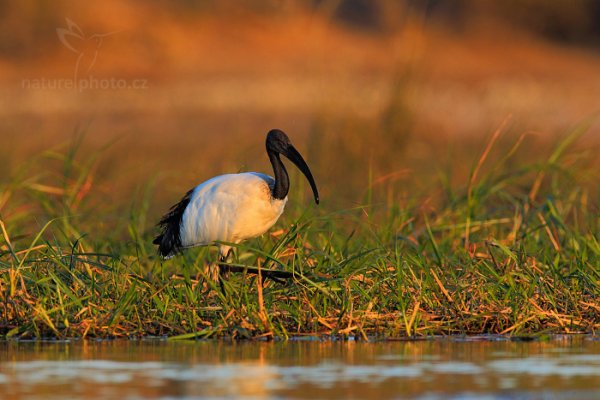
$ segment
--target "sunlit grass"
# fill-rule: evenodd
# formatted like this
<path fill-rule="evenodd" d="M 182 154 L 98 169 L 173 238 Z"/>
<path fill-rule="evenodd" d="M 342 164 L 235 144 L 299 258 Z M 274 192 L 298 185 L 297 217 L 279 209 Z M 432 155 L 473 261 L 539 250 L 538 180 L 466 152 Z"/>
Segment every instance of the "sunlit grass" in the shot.
<path fill-rule="evenodd" d="M 234 274 L 225 286 L 226 294 L 204 275 L 204 264 L 217 258 L 213 249 L 194 249 L 165 262 L 159 259 L 151 243 L 159 214 L 150 214 L 155 185 L 150 181 L 141 186 L 134 199 L 121 199 L 126 207 L 104 204 L 94 196 L 96 159 L 101 158 L 104 150 L 82 155 L 79 141 L 45 153 L 16 170 L 0 185 L 0 333 L 6 337 L 56 336 L 129 337 L 166 334 L 174 338 L 212 337 L 267 338 L 309 334 L 321 334 L 365 338 L 444 334 L 535 334 L 557 332 L 596 332 L 600 327 L 600 259 L 597 155 L 588 149 L 574 150 L 573 145 L 586 130 L 583 125 L 554 143 L 537 150 L 523 147 L 523 137 L 503 137 L 505 127 L 500 127 L 476 153 L 458 160 L 469 172 L 458 181 L 451 170 L 443 170 L 439 160 L 437 176 L 419 173 L 420 165 L 411 165 L 411 179 L 397 180 L 404 172 L 381 174 L 373 164 L 353 183 L 340 176 L 340 191 L 361 190 L 362 203 L 343 207 L 333 198 L 324 198 L 323 207 L 308 206 L 301 200 L 305 187 L 294 185 L 287 211 L 270 234 L 237 246 L 233 264 L 292 271 L 295 277 L 284 284 L 266 280 L 262 283 L 255 275 Z M 356 168 L 350 147 L 335 161 Z M 327 164 L 316 148 L 308 158 L 319 167 Z M 321 147 L 328 145 L 327 136 L 321 132 Z M 325 193 L 337 193 L 335 188 L 326 188 Z M 405 190 L 412 184 L 419 190 Z"/>

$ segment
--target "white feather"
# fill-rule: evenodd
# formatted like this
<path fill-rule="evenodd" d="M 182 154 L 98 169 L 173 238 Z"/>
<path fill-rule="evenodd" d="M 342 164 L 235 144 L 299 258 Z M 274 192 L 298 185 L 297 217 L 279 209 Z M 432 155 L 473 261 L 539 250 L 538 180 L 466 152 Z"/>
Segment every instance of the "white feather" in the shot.
<path fill-rule="evenodd" d="M 183 214 L 180 230 L 181 244 L 185 247 L 208 245 L 218 241 L 237 243 L 247 239 L 259 236 L 271 228 L 283 212 L 287 197 L 282 200 L 274 199 L 271 194 L 271 189 L 275 182 L 274 178 L 260 173 L 250 172 L 237 174 L 228 174 L 215 177 L 197 186 L 192 194 L 190 201 Z M 221 253 L 226 253 L 230 248 L 221 245 Z"/>

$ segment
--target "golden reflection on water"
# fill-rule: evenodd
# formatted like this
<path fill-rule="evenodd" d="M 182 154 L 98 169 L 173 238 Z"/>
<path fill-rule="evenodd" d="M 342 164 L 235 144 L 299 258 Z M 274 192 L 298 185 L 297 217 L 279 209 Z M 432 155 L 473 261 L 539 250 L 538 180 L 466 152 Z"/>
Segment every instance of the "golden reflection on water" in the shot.
<path fill-rule="evenodd" d="M 234 398 L 393 398 L 412 397 L 443 398 L 447 396 L 513 395 L 542 396 L 552 393 L 553 398 L 594 398 L 600 394 L 600 341 L 587 337 L 572 337 L 564 336 L 550 341 L 516 342 L 505 340 L 459 340 L 455 339 L 370 343 L 318 341 L 260 343 L 141 341 L 0 342 L 0 398 L 74 398 L 109 399 L 229 397 Z"/>

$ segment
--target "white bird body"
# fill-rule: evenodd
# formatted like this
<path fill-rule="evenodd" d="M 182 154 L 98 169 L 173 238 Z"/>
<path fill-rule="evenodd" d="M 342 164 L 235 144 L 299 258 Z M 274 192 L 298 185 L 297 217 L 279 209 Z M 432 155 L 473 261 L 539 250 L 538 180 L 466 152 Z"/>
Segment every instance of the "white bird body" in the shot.
<path fill-rule="evenodd" d="M 266 150 L 274 172 L 274 178 L 265 174 L 253 172 L 221 175 L 208 180 L 192 189 L 164 215 L 158 224 L 161 228 L 161 232 L 152 242 L 158 246 L 158 253 L 165 258 L 170 258 L 185 248 L 204 245 L 218 244 L 221 263 L 225 262 L 232 247 L 226 243 L 237 244 L 244 240 L 260 236 L 273 226 L 284 210 L 289 189 L 289 177 L 279 155 L 284 156 L 297 166 L 306 177 L 312 189 L 315 201 L 319 203 L 318 191 L 310 169 L 300 154 L 294 147 L 285 133 L 274 128 L 267 134 Z"/>
<path fill-rule="evenodd" d="M 180 229 L 181 243 L 183 247 L 189 247 L 212 244 L 216 242 L 228 242 L 237 244 L 244 240 L 260 236 L 273 226 L 283 212 L 288 197 L 280 200 L 272 197 L 271 191 L 275 182 L 274 178 L 264 174 L 252 172 L 221 175 L 208 180 L 194 188 L 189 202 L 183 214 Z M 227 245 L 220 245 L 220 253 L 225 256 L 229 249 Z"/>

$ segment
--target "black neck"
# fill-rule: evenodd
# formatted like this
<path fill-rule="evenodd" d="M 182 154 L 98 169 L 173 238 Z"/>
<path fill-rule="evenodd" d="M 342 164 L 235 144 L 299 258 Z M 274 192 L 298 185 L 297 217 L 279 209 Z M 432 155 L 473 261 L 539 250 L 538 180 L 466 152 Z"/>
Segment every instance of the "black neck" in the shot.
<path fill-rule="evenodd" d="M 279 154 L 273 151 L 268 151 L 268 155 L 273 168 L 274 174 L 275 182 L 274 186 L 272 190 L 272 194 L 273 198 L 280 200 L 284 199 L 287 195 L 289 191 L 289 179 L 288 174 L 284 165 L 280 158 Z"/>

